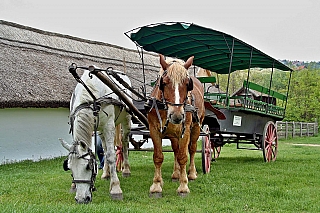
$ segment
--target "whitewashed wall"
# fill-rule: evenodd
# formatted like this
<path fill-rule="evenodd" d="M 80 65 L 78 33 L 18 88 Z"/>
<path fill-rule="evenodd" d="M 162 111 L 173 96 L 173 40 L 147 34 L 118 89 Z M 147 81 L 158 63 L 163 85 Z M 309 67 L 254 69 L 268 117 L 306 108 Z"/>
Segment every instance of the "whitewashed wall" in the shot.
<path fill-rule="evenodd" d="M 37 161 L 43 159 L 48 159 L 61 156 L 66 156 L 68 153 L 61 145 L 58 138 L 64 138 L 69 144 L 72 143 L 72 138 L 70 133 L 69 135 L 69 110 L 65 108 L 9 108 L 7 109 L 0 109 L 0 164 L 10 163 L 25 160 L 30 160 Z M 152 140 L 150 139 L 140 148 L 153 148 Z M 163 146 L 169 146 L 171 142 L 167 139 L 163 139 Z M 142 136 L 138 135 L 134 135 L 133 138 L 138 141 L 142 139 Z M 134 147 L 130 144 L 129 144 L 130 148 Z"/>
<path fill-rule="evenodd" d="M 46 109 L 36 108 L 21 108 L 19 109 L 14 108 L 10 109 L 0 109 L 0 164 L 30 159 L 35 161 L 46 158 L 50 158 L 67 155 L 67 151 L 63 148 L 58 140 L 60 137 L 66 139 L 69 143 L 72 141 L 70 133 L 68 135 L 69 129 L 68 120 L 69 110 L 64 108 Z"/>

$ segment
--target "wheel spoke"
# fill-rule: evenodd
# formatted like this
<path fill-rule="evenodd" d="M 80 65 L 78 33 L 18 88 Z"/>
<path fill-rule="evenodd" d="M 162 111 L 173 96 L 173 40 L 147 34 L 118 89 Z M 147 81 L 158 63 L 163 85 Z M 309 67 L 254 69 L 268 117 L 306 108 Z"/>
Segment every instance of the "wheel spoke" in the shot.
<path fill-rule="evenodd" d="M 207 172 L 211 171 L 210 170 L 210 166 L 209 165 L 211 161 L 210 157 L 211 159 L 210 152 L 211 150 L 209 145 L 209 141 L 207 137 L 206 138 L 206 142 L 205 140 L 206 146 L 206 164 Z"/>
<path fill-rule="evenodd" d="M 202 136 L 202 165 L 203 173 L 205 174 L 210 172 L 210 169 L 211 157 L 212 159 L 211 154 L 210 139 L 210 135 L 205 135 L 207 136 Z M 204 129 L 206 133 L 209 133 L 209 129 L 207 125 L 204 125 L 203 129 Z"/>

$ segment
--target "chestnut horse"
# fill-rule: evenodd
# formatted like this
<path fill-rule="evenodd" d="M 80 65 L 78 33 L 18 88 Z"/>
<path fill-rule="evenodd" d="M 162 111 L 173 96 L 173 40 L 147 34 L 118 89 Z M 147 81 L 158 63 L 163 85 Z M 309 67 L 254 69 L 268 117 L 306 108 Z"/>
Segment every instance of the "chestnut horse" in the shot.
<path fill-rule="evenodd" d="M 180 180 L 180 185 L 176 192 L 181 196 L 187 195 L 190 191 L 188 187 L 188 180 L 195 180 L 197 176 L 194 160 L 197 147 L 197 141 L 200 133 L 201 125 L 205 115 L 205 110 L 203 96 L 203 87 L 199 80 L 194 77 L 189 77 L 188 68 L 193 64 L 193 57 L 190 57 L 185 63 L 180 60 L 165 61 L 164 55 L 160 55 L 160 63 L 162 68 L 159 74 L 159 78 L 151 94 L 151 98 L 149 102 L 150 109 L 147 116 L 149 124 L 150 136 L 153 142 L 154 150 L 153 161 L 154 159 L 155 171 L 152 185 L 150 188 L 150 196 L 158 197 L 162 197 L 162 191 L 163 181 L 161 173 L 161 168 L 164 158 L 162 151 L 162 139 L 166 137 L 170 139 L 175 158 L 174 169 L 172 176 L 172 180 Z M 187 177 L 186 166 L 188 159 L 188 148 L 190 156 L 190 163 Z"/>

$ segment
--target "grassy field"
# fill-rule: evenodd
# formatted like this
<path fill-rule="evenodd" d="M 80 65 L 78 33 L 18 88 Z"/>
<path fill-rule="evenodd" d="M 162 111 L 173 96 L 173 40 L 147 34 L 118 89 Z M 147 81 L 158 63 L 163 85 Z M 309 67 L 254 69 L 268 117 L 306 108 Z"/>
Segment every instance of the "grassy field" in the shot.
<path fill-rule="evenodd" d="M 201 153 L 197 154 L 196 162 L 198 173 L 198 180 L 189 183 L 191 194 L 184 198 L 177 196 L 175 192 L 179 184 L 171 181 L 171 174 L 173 166 L 173 153 L 165 153 L 165 161 L 163 165 L 163 171 L 164 185 L 163 198 L 149 198 L 148 193 L 152 181 L 154 169 L 153 170 L 152 152 L 130 152 L 131 172 L 131 177 L 127 178 L 120 177 L 121 185 L 124 195 L 123 201 L 112 201 L 108 195 L 109 182 L 100 179 L 101 172 L 96 182 L 97 191 L 93 193 L 93 202 L 87 205 L 79 205 L 74 202 L 74 194 L 68 193 L 71 182 L 70 172 L 63 171 L 62 164 L 65 157 L 37 162 L 25 161 L 13 164 L 0 165 L 0 212 L 132 212 L 235 212 L 320 212 L 320 177 L 319 146 L 295 145 L 299 144 L 320 144 L 320 137 L 310 137 L 279 141 L 279 149 L 276 163 L 264 163 L 261 151 L 237 150 L 234 144 L 226 144 L 223 148 L 220 156 L 217 161 L 212 163 L 211 172 L 205 175 L 201 172 Z"/>

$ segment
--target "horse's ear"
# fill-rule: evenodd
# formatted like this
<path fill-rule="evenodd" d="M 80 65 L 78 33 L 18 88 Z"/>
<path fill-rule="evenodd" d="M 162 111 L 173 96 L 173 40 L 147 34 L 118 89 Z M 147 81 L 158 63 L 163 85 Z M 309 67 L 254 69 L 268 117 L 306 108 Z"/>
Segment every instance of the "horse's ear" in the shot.
<path fill-rule="evenodd" d="M 59 138 L 59 142 L 60 141 L 62 146 L 69 151 L 70 151 L 71 145 L 70 145 L 65 141 L 63 139 Z"/>
<path fill-rule="evenodd" d="M 166 61 L 165 60 L 164 56 L 161 54 L 159 54 L 160 58 L 160 63 L 163 70 L 167 70 L 168 65 Z"/>
<path fill-rule="evenodd" d="M 188 57 L 190 58 L 185 62 L 184 66 L 186 69 L 190 69 L 188 68 L 192 65 L 194 57 L 195 56 L 190 56 L 192 57 Z"/>

